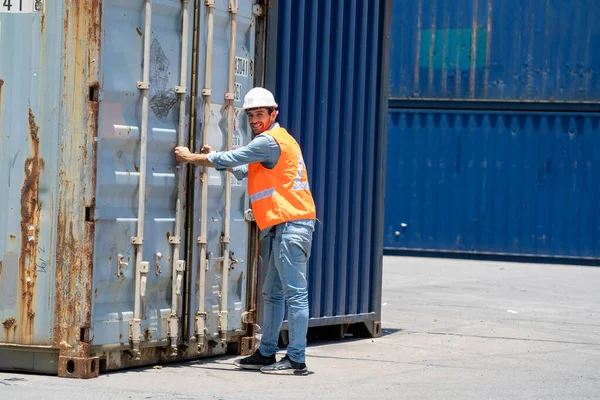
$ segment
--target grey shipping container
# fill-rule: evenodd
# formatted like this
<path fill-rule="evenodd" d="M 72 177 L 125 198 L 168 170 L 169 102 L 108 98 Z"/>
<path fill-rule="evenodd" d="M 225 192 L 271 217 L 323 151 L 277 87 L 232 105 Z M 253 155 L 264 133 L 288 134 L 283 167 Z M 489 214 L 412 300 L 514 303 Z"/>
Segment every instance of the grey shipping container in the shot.
<path fill-rule="evenodd" d="M 52 2 L 31 2 L 21 10 L 0 5 L 0 76 L 2 81 L 0 178 L 5 189 L 0 199 L 0 220 L 4 230 L 1 240 L 0 315 L 4 330 L 0 352 L 0 368 L 55 373 L 65 376 L 88 377 L 97 375 L 99 370 L 226 353 L 229 343 L 237 343 L 248 333 L 246 284 L 249 261 L 248 226 L 243 215 L 248 202 L 243 186 L 224 172 L 189 172 L 176 166 L 172 151 L 176 144 L 187 144 L 190 133 L 198 138 L 192 145 L 207 143 L 219 150 L 242 145 L 250 140 L 248 125 L 239 109 L 243 96 L 254 84 L 254 52 L 258 22 L 253 2 L 128 1 L 109 0 L 84 2 L 71 0 Z M 197 201 L 189 201 L 187 187 L 198 189 Z"/>
<path fill-rule="evenodd" d="M 0 224 L 4 227 L 0 240 L 0 369 L 33 371 L 69 377 L 94 377 L 102 370 L 217 355 L 232 351 L 248 352 L 254 347 L 254 329 L 258 311 L 259 251 L 256 226 L 245 219 L 244 212 L 249 205 L 244 184 L 225 172 L 177 167 L 172 154 L 175 144 L 185 144 L 197 149 L 206 142 L 217 150 L 240 147 L 252 140 L 241 104 L 244 95 L 252 86 L 265 83 L 266 37 L 268 6 L 248 1 L 227 0 L 205 1 L 138 0 L 126 2 L 111 0 L 39 2 L 33 0 L 0 5 L 0 184 L 5 188 L 0 197 Z M 382 202 L 381 168 L 382 164 L 384 99 L 378 83 L 386 77 L 379 62 L 377 76 L 367 81 L 370 89 L 358 93 L 378 103 L 368 120 L 372 155 L 365 166 L 371 172 L 360 178 L 379 189 L 365 201 L 361 218 L 371 218 Z M 355 284 L 364 277 L 370 281 L 351 285 L 338 278 L 334 284 L 365 293 L 368 321 L 379 321 L 382 235 L 370 221 L 362 231 L 373 251 L 343 256 L 346 263 L 367 263 L 368 274 L 354 277 Z M 282 99 L 282 114 L 304 113 L 307 102 L 288 103 L 280 82 L 273 87 Z M 344 93 L 338 89 L 329 106 L 332 110 L 343 105 Z M 343 21 L 343 9 L 328 8 L 328 19 Z M 314 161 L 313 180 L 329 169 Z M 336 310 L 337 317 L 355 313 L 356 306 Z M 333 262 L 318 252 L 314 266 Z M 344 56 L 344 66 L 360 55 L 352 51 Z M 312 302 L 320 288 L 311 277 Z M 384 15 L 378 10 L 368 15 L 379 23 Z M 327 243 L 344 251 L 349 242 Z M 334 231 L 342 227 L 328 221 L 325 226 Z M 298 31 L 298 36 L 309 33 L 309 24 Z M 302 134 L 317 137 L 319 128 Z M 278 43 L 280 36 L 271 35 L 270 43 Z M 312 14 L 317 4 L 305 4 Z M 368 33 L 382 36 L 384 28 Z M 334 22 L 330 27 L 332 36 L 338 29 Z M 338 202 L 349 193 L 339 192 Z"/>

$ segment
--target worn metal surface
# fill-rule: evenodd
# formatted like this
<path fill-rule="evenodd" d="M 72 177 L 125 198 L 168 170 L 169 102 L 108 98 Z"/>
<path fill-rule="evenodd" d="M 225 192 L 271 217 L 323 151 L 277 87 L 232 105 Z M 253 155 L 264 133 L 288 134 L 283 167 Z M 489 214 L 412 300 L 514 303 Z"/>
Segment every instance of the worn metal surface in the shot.
<path fill-rule="evenodd" d="M 212 91 L 209 124 L 209 142 L 202 144 L 202 136 L 204 115 L 202 98 L 198 99 L 198 111 L 195 144 L 198 151 L 203 144 L 211 145 L 214 151 L 224 150 L 227 145 L 227 110 L 225 106 L 225 94 L 228 90 L 228 65 L 230 45 L 230 25 L 229 0 L 216 1 L 214 16 L 214 35 L 212 65 Z M 245 181 L 237 181 L 232 175 L 231 202 L 231 241 L 230 246 L 231 258 L 241 260 L 231 264 L 228 281 L 228 303 L 227 325 L 230 333 L 244 334 L 246 326 L 242 322 L 242 314 L 248 309 L 247 294 L 248 248 L 248 224 L 244 219 L 244 212 L 249 206 Z M 217 171 L 211 168 L 208 173 L 208 216 L 207 253 L 209 257 L 206 274 L 206 287 L 207 337 L 209 341 L 218 338 L 219 313 L 221 304 L 220 293 L 222 289 L 222 262 L 218 259 L 223 253 L 221 238 L 224 231 L 223 220 L 225 216 L 225 171 Z M 241 109 L 245 94 L 253 87 L 254 75 L 255 34 L 256 23 L 251 1 L 240 1 L 237 16 L 236 57 L 234 114 L 233 145 L 234 149 L 249 143 L 252 138 L 245 114 Z M 188 320 L 188 336 L 193 337 L 195 333 L 194 317 L 198 307 L 199 285 L 200 246 L 195 239 L 200 236 L 201 200 L 200 192 L 201 178 L 201 168 L 195 168 L 194 183 L 193 224 L 192 228 L 193 242 L 191 264 L 191 275 L 192 289 Z M 198 55 L 199 76 L 197 92 L 201 93 L 204 80 L 206 53 L 201 45 Z M 207 9 L 202 5 L 200 16 L 200 43 L 206 43 L 206 27 Z"/>
<path fill-rule="evenodd" d="M 90 342 L 92 277 L 94 246 L 94 219 L 96 172 L 96 152 L 98 129 L 98 102 L 94 90 L 98 85 L 101 74 L 102 0 L 84 2 L 65 0 L 64 4 L 63 49 L 63 63 L 62 98 L 60 110 L 62 134 L 60 144 L 58 195 L 58 208 L 56 222 L 56 258 L 54 336 L 53 345 L 60 348 L 61 356 L 84 358 L 88 356 Z"/>
<path fill-rule="evenodd" d="M 89 101 L 90 87 L 97 84 L 99 77 L 101 1 L 79 2 L 69 0 L 45 5 L 44 12 L 0 14 L 3 35 L 0 39 L 0 75 L 2 79 L 2 98 L 9 94 L 10 102 L 2 101 L 0 122 L 2 158 L 0 164 L 0 175 L 6 190 L 0 198 L 0 223 L 7 228 L 0 242 L 2 258 L 2 273 L 0 277 L 0 318 L 3 322 L 4 334 L 1 342 L 28 345 L 52 345 L 64 355 L 86 357 L 88 349 L 87 339 L 91 316 L 90 306 L 93 241 L 93 221 L 86 222 L 86 207 L 93 211 L 95 183 L 95 141 L 98 111 L 97 102 Z M 44 371 L 51 367 L 37 364 L 35 369 Z"/>
<path fill-rule="evenodd" d="M 79 379 L 84 379 L 95 378 L 99 376 L 100 366 L 100 362 L 98 357 L 66 357 L 60 356 L 58 362 L 58 376 Z"/>
<path fill-rule="evenodd" d="M 103 29 L 105 37 L 103 44 L 100 112 L 98 136 L 98 172 L 95 217 L 94 268 L 92 307 L 93 315 L 92 329 L 94 346 L 129 343 L 129 321 L 133 318 L 135 294 L 135 250 L 130 238 L 137 236 L 138 196 L 142 98 L 136 84 L 142 79 L 143 31 L 145 20 L 145 1 L 127 2 L 104 0 Z M 143 261 L 150 262 L 146 291 L 146 302 L 142 304 L 142 341 L 168 339 L 167 319 L 171 312 L 172 248 L 168 238 L 174 236 L 175 218 L 176 167 L 172 152 L 177 141 L 178 99 L 174 87 L 180 84 L 181 39 L 181 21 L 182 3 L 163 0 L 153 1 L 152 24 L 153 35 L 150 52 L 150 106 L 148 132 L 148 147 Z M 119 272 L 120 255 L 127 265 Z"/>
<path fill-rule="evenodd" d="M 385 248 L 397 249 L 487 253 L 600 259 L 600 213 L 597 206 L 600 195 L 600 114 L 477 111 L 427 110 L 390 110 L 386 200 Z"/>
<path fill-rule="evenodd" d="M 597 22 L 600 17 L 600 3 L 594 0 L 460 0 L 454 1 L 430 0 L 393 0 L 390 80 L 390 94 L 392 98 L 411 99 L 451 99 L 568 102 L 600 101 L 600 55 L 596 50 L 600 45 L 600 27 Z"/>
<path fill-rule="evenodd" d="M 274 88 L 280 108 L 279 121 L 297 139 L 303 150 L 319 221 L 316 227 L 308 273 L 310 316 L 312 320 L 345 315 L 362 315 L 367 322 L 372 312 L 380 319 L 383 214 L 379 209 L 384 187 L 380 184 L 385 176 L 385 116 L 387 112 L 386 92 L 382 89 L 387 73 L 387 65 L 384 61 L 388 41 L 386 17 L 389 13 L 389 3 L 381 1 L 377 7 L 367 2 L 340 1 L 336 2 L 295 2 L 273 1 L 270 6 L 269 42 L 267 72 L 267 87 Z M 263 251 L 268 252 L 268 244 L 263 244 Z M 342 323 L 334 319 L 333 324 Z"/>
<path fill-rule="evenodd" d="M 142 360 L 134 361 L 127 355 L 128 323 L 133 313 L 133 263 L 123 268 L 124 276 L 117 276 L 119 256 L 130 257 L 137 215 L 137 194 L 140 104 L 137 82 L 141 76 L 144 0 L 124 3 L 113 0 L 46 2 L 44 13 L 0 14 L 0 183 L 8 189 L 0 197 L 0 225 L 7 227 L 0 239 L 0 324 L 0 369 L 19 369 L 77 377 L 95 377 L 101 365 L 113 369 L 176 359 L 163 352 L 168 336 L 166 320 L 171 310 L 171 238 L 174 225 L 175 165 L 173 151 L 176 141 L 178 106 L 175 88 L 180 82 L 182 1 L 154 0 L 150 85 L 150 122 L 144 259 L 151 263 L 142 323 Z M 242 316 L 247 307 L 248 226 L 242 215 L 248 203 L 243 182 L 234 182 L 231 249 L 235 258 L 244 260 L 232 265 L 229 284 L 229 339 L 237 343 L 246 331 Z M 224 100 L 227 84 L 227 58 L 229 43 L 229 1 L 217 1 L 214 73 L 211 144 L 218 150 L 223 142 Z M 252 1 L 238 5 L 238 64 L 235 105 L 240 105 L 245 93 L 252 87 L 255 39 Z M 222 173 L 210 173 L 209 246 L 212 257 L 219 258 L 223 209 Z M 212 260 L 208 275 L 209 334 L 216 334 L 220 293 L 221 262 Z M 250 141 L 246 119 L 238 108 L 235 117 L 234 147 Z M 228 349 L 209 345 L 201 355 L 193 341 L 176 357 L 183 359 L 221 354 Z M 189 267 L 193 290 L 185 307 L 196 311 L 198 258 L 195 254 Z M 198 77 L 203 75 L 203 51 L 198 51 Z M 204 10 L 196 29 L 202 35 Z M 22 352 L 19 363 L 5 361 Z M 198 224 L 196 212 L 192 226 L 195 237 Z M 190 14 L 194 16 L 194 1 L 189 3 Z"/>
<path fill-rule="evenodd" d="M 60 46 L 62 32 L 55 27 L 45 27 L 43 15 L 37 12 L 19 13 L 7 13 L 3 9 L 0 13 L 0 185 L 4 188 L 0 200 L 0 225 L 3 227 L 0 242 L 0 343 L 36 345 L 48 345 L 52 340 L 53 291 L 52 287 L 54 271 L 53 231 L 54 225 L 57 168 L 53 161 L 57 158 L 57 152 L 59 131 L 56 107 L 60 100 L 60 85 L 56 80 L 60 70 L 61 60 L 55 56 Z M 62 5 L 48 5 L 47 15 L 61 19 Z"/>

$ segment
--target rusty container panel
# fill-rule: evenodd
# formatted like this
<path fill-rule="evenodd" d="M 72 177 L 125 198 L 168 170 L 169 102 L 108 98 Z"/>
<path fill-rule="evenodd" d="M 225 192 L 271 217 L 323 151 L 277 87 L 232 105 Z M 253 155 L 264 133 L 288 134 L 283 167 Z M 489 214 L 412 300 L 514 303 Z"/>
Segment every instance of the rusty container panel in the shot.
<path fill-rule="evenodd" d="M 54 248 L 56 228 L 55 220 L 58 171 L 55 161 L 58 157 L 59 133 L 58 105 L 60 101 L 61 87 L 56 78 L 60 73 L 62 60 L 55 55 L 60 52 L 62 31 L 59 26 L 47 27 L 44 23 L 44 18 L 61 19 L 62 5 L 48 4 L 45 14 L 30 7 L 19 13 L 16 6 L 9 11 L 6 6 L 0 4 L 0 185 L 3 189 L 0 198 L 0 325 L 0 343 L 27 345 L 51 345 L 53 336 L 53 324 L 55 256 Z"/>
<path fill-rule="evenodd" d="M 54 331 L 53 346 L 60 349 L 61 357 L 87 357 L 89 352 L 89 330 L 91 323 L 91 302 L 94 231 L 93 211 L 95 202 L 96 154 L 98 122 L 98 99 L 93 94 L 101 75 L 101 44 L 102 0 L 94 0 L 83 2 L 75 0 L 64 0 L 62 26 L 58 20 L 46 18 L 47 23 L 60 27 L 62 36 L 62 78 L 60 83 L 62 94 L 60 116 L 60 151 L 58 164 L 58 191 L 56 225 L 56 267 Z"/>
<path fill-rule="evenodd" d="M 246 180 L 237 180 L 232 175 L 230 234 L 230 251 L 233 259 L 239 262 L 231 263 L 228 282 L 228 328 L 230 336 L 244 332 L 246 326 L 242 322 L 243 315 L 248 309 L 246 288 L 248 264 L 248 224 L 244 218 L 244 211 L 250 207 L 246 189 Z M 207 250 L 211 259 L 207 264 L 205 307 L 207 313 L 206 322 L 209 340 L 218 337 L 221 302 L 220 293 L 223 287 L 222 263 L 214 260 L 223 255 L 221 238 L 224 232 L 226 172 L 208 169 L 208 181 Z M 212 91 L 210 111 L 208 144 L 216 151 L 226 150 L 227 143 L 228 113 L 224 98 L 228 89 L 228 68 L 230 49 L 230 24 L 229 1 L 220 0 L 215 3 L 213 55 L 212 60 Z M 256 16 L 253 12 L 253 1 L 240 1 L 238 5 L 236 42 L 235 47 L 236 66 L 235 71 L 234 124 L 232 136 L 232 147 L 236 148 L 246 145 L 252 140 L 252 134 L 245 114 L 241 109 L 244 96 L 253 86 L 254 81 Z M 188 336 L 194 337 L 194 317 L 198 310 L 199 284 L 200 247 L 195 240 L 191 252 L 191 263 L 190 274 L 192 285 L 190 292 L 190 308 L 188 324 Z M 201 232 L 201 206 L 200 185 L 196 184 L 193 207 L 194 216 L 192 237 L 197 238 Z M 201 92 L 204 83 L 206 60 L 206 49 L 201 45 L 198 52 L 199 77 L 197 91 Z M 196 136 L 197 151 L 202 144 L 202 131 L 204 118 L 203 101 L 199 98 Z M 208 40 L 206 31 L 207 11 L 203 6 L 200 17 L 200 42 L 204 43 Z M 196 168 L 195 183 L 201 182 L 201 170 Z"/>
<path fill-rule="evenodd" d="M 600 54 L 597 50 L 600 45 L 600 3 L 595 0 L 457 0 L 453 1 L 433 0 L 394 0 L 392 8 L 392 32 L 390 74 L 390 100 L 418 100 L 447 99 L 479 101 L 558 102 L 600 102 Z"/>
<path fill-rule="evenodd" d="M 0 318 L 3 331 L 0 337 L 0 369 L 28 370 L 42 372 L 57 372 L 59 356 L 86 358 L 89 354 L 89 330 L 91 318 L 91 290 L 93 242 L 93 221 L 87 218 L 94 205 L 98 103 L 89 93 L 97 84 L 100 71 L 101 0 L 81 2 L 66 0 L 59 2 L 2 2 L 0 12 L 0 183 L 5 189 L 0 196 L 0 224 L 5 228 L 0 236 Z"/>
<path fill-rule="evenodd" d="M 126 2 L 115 0 L 105 0 L 103 15 L 103 30 L 105 37 L 102 48 L 102 77 L 99 82 L 101 99 L 99 113 L 97 194 L 94 213 L 95 231 L 92 312 L 92 342 L 93 346 L 120 345 L 126 348 L 129 343 L 129 323 L 134 313 L 135 287 L 135 249 L 131 242 L 132 237 L 137 236 L 138 194 L 140 175 L 140 141 L 142 106 L 142 93 L 137 87 L 137 82 L 142 80 L 143 54 L 144 46 L 145 0 Z M 172 151 L 177 141 L 177 130 L 179 119 L 179 97 L 174 91 L 180 80 L 181 58 L 181 21 L 182 3 L 164 0 L 155 0 L 152 9 L 152 34 L 150 50 L 150 106 L 148 128 L 148 150 L 144 239 L 144 260 L 152 263 L 147 282 L 147 301 L 144 305 L 146 316 L 142 320 L 142 330 L 145 340 L 160 344 L 168 339 L 167 319 L 171 313 L 171 293 L 173 245 L 169 243 L 169 236 L 175 236 L 176 166 Z M 188 11 L 193 17 L 193 1 Z"/>
<path fill-rule="evenodd" d="M 196 85 L 192 88 L 192 69 L 188 64 L 186 136 L 195 131 L 195 145 L 202 145 L 202 96 L 192 97 L 202 91 L 206 67 L 205 48 L 208 3 L 153 0 L 150 55 L 148 142 L 143 260 L 151 263 L 142 310 L 140 359 L 131 360 L 128 325 L 133 316 L 135 296 L 135 262 L 132 238 L 137 235 L 140 135 L 142 123 L 142 101 L 138 83 L 142 78 L 146 0 L 31 1 L 42 9 L 6 10 L 0 1 L 0 185 L 8 189 L 0 194 L 0 257 L 0 370 L 24 370 L 87 378 L 96 376 L 101 368 L 114 369 L 157 362 L 180 360 L 224 353 L 228 346 L 200 350 L 194 343 L 194 316 L 197 310 L 199 254 L 196 240 L 200 217 L 198 200 L 191 200 L 188 225 L 193 248 L 182 248 L 182 257 L 190 260 L 180 311 L 178 353 L 167 355 L 164 350 L 170 336 L 166 318 L 172 313 L 172 264 L 177 176 L 173 152 L 178 135 L 179 97 L 174 90 L 181 84 L 182 22 L 184 4 L 191 18 L 187 62 L 196 64 Z M 247 304 L 248 226 L 242 215 L 248 204 L 244 181 L 232 183 L 231 254 L 235 258 L 228 280 L 228 340 L 235 342 L 247 333 Z M 210 145 L 221 150 L 226 140 L 227 113 L 224 107 L 227 89 L 232 12 L 228 0 L 218 0 L 214 5 L 214 39 Z M 263 45 L 255 38 L 257 12 L 252 1 L 242 1 L 237 11 L 234 147 L 250 141 L 249 127 L 239 107 L 246 92 L 254 85 L 254 49 Z M 213 171 L 209 180 L 209 250 L 214 257 L 207 272 L 206 299 L 208 339 L 217 337 L 223 283 L 220 257 L 226 175 Z M 194 110 L 197 121 L 190 120 Z"/>

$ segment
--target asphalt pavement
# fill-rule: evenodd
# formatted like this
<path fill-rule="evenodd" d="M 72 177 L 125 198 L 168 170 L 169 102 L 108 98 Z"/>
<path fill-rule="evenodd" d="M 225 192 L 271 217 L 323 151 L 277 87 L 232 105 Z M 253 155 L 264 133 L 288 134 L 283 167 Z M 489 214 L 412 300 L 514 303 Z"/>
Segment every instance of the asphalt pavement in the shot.
<path fill-rule="evenodd" d="M 312 342 L 307 352 L 308 376 L 274 376 L 236 369 L 232 363 L 235 357 L 226 357 L 104 374 L 93 380 L 74 380 L 31 374 L 0 373 L 0 399 L 304 399 L 600 399 L 600 268 L 578 266 L 398 257 L 385 257 L 382 314 L 383 337 L 375 339 L 353 339 Z"/>

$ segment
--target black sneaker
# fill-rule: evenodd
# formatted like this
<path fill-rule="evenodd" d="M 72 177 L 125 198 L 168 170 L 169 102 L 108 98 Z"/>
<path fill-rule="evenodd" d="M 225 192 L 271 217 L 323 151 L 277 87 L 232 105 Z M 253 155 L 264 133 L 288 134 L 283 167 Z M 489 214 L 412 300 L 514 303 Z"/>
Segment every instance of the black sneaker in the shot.
<path fill-rule="evenodd" d="M 292 360 L 286 355 L 278 362 L 260 369 L 262 373 L 270 374 L 285 375 L 308 375 L 308 371 L 305 363 L 299 363 Z"/>
<path fill-rule="evenodd" d="M 240 359 L 234 361 L 234 365 L 242 369 L 259 370 L 263 367 L 271 365 L 276 363 L 276 358 L 274 354 L 270 356 L 266 357 L 261 354 L 259 350 L 256 350 L 253 355 Z"/>

